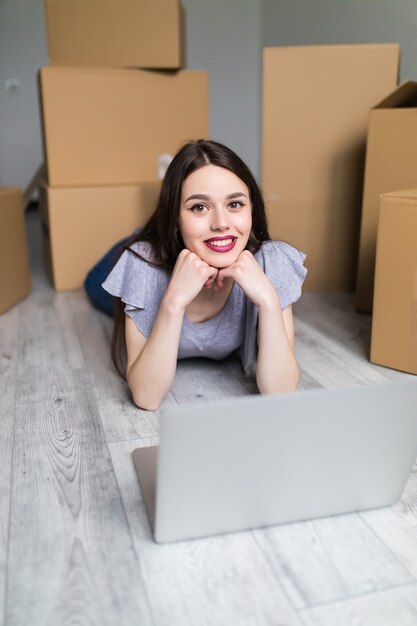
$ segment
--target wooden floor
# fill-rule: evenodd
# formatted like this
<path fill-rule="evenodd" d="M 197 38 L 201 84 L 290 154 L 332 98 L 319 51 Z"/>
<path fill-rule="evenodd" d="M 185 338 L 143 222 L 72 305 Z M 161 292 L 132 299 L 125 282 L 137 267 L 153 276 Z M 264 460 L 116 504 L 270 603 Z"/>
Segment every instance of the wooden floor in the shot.
<path fill-rule="evenodd" d="M 157 626 L 416 626 L 417 618 L 417 471 L 411 474 L 401 502 L 392 508 L 161 546 L 152 541 L 140 491 L 130 455 L 133 448 L 158 442 L 158 415 L 133 407 L 124 385 L 113 371 L 109 356 L 110 320 L 90 307 L 83 292 L 55 293 L 44 275 L 41 265 L 39 218 L 35 210 L 27 215 L 33 274 L 33 294 L 0 317 L 0 429 L 0 618 L 6 626 L 124 625 Z M 350 294 L 324 295 L 306 293 L 295 307 L 297 352 L 302 368 L 302 388 L 339 387 L 349 384 L 365 385 L 408 377 L 368 363 L 370 318 L 353 312 L 353 298 Z M 238 365 L 232 360 L 222 364 L 195 360 L 182 362 L 166 403 L 203 402 L 210 399 L 254 393 L 253 384 L 242 379 Z"/>

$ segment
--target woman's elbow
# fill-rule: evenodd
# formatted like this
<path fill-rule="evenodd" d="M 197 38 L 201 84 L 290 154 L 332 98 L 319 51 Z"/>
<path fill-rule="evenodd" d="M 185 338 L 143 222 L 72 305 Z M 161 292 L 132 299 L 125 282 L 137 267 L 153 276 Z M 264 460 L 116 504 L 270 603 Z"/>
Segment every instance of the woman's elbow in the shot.
<path fill-rule="evenodd" d="M 143 410 L 150 411 L 154 411 L 158 410 L 160 406 L 161 400 L 149 397 L 146 397 L 146 393 L 145 395 L 139 393 L 135 393 L 131 392 L 133 403 L 139 408 Z"/>
<path fill-rule="evenodd" d="M 159 409 L 162 399 L 159 395 L 152 393 L 152 391 L 148 389 L 147 390 L 143 388 L 143 385 L 136 385 L 131 382 L 128 375 L 127 380 L 132 400 L 137 407 L 143 410 L 151 411 L 155 411 Z"/>
<path fill-rule="evenodd" d="M 260 377 L 257 377 L 257 383 L 258 389 L 261 394 L 265 394 L 282 393 L 295 391 L 298 387 L 300 382 L 300 371 L 298 365 L 295 368 L 276 377 L 268 377 L 264 379 Z"/>
<path fill-rule="evenodd" d="M 162 399 L 150 386 L 145 384 L 139 379 L 133 375 L 131 368 L 128 368 L 126 375 L 126 381 L 129 388 L 131 398 L 138 408 L 147 411 L 156 411 L 159 409 Z"/>

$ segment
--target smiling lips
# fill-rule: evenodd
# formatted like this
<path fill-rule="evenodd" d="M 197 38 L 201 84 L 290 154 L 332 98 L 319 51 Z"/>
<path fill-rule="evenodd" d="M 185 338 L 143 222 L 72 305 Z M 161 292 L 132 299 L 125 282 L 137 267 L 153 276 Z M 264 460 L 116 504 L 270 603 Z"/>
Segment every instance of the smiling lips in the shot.
<path fill-rule="evenodd" d="M 229 237 L 215 237 L 204 241 L 205 245 L 211 250 L 217 252 L 224 253 L 229 251 L 233 249 L 237 241 L 237 237 L 233 237 L 227 236 Z"/>

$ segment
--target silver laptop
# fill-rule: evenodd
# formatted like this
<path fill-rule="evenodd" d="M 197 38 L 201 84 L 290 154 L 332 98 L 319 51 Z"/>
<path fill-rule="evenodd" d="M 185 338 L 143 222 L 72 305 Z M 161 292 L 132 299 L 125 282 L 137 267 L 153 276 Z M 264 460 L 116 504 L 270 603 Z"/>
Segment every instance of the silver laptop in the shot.
<path fill-rule="evenodd" d="M 162 409 L 160 423 L 160 446 L 136 449 L 133 456 L 154 537 L 157 542 L 168 542 L 242 530 L 391 505 L 399 500 L 417 453 L 417 380 L 345 389 L 300 391 L 289 394 L 254 396 Z"/>

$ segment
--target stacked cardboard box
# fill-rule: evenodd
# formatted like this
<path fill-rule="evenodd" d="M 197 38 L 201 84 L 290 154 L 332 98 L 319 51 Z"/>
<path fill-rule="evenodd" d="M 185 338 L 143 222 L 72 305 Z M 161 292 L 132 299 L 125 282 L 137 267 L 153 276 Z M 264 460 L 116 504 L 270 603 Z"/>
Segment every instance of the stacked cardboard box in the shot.
<path fill-rule="evenodd" d="M 87 272 L 105 252 L 113 246 L 115 242 L 127 236 L 147 220 L 156 205 L 160 187 L 160 183 L 141 183 L 143 184 L 121 186 L 55 187 L 43 186 L 40 191 L 42 224 L 43 228 L 43 250 L 44 264 L 56 290 L 73 289 L 83 284 Z"/>
<path fill-rule="evenodd" d="M 0 187 L 0 313 L 2 313 L 27 295 L 31 289 L 30 273 L 24 215 L 23 200 L 21 190 L 17 188 Z"/>
<path fill-rule="evenodd" d="M 175 73 L 125 69 L 47 67 L 40 70 L 40 89 L 42 100 L 44 146 L 46 155 L 49 186 L 69 186 L 115 184 L 122 185 L 158 180 L 158 163 L 161 155 L 173 153 L 187 139 L 199 138 L 207 134 L 207 78 L 205 72 L 181 70 Z"/>
<path fill-rule="evenodd" d="M 358 268 L 356 303 L 357 309 L 364 312 L 372 312 L 378 216 L 380 195 L 399 189 L 417 188 L 417 82 L 408 81 L 400 86 L 380 103 L 371 110 L 369 120 L 362 214 Z"/>
<path fill-rule="evenodd" d="M 263 62 L 263 120 L 262 185 L 267 205 L 271 234 L 274 239 L 284 239 L 307 253 L 308 274 L 305 287 L 314 290 L 354 290 L 355 285 L 365 145 L 369 109 L 394 89 L 397 83 L 399 60 L 399 46 L 395 44 L 378 45 L 301 46 L 297 47 L 265 48 Z"/>
<path fill-rule="evenodd" d="M 45 13 L 49 61 L 52 65 L 65 66 L 138 67 L 152 69 L 178 69 L 182 67 L 184 46 L 183 29 L 183 12 L 179 0 L 45 0 Z"/>
<path fill-rule="evenodd" d="M 185 141 L 208 136 L 208 84 L 206 72 L 181 70 L 183 44 L 182 33 L 182 8 L 178 0 L 86 0 L 45 0 L 50 65 L 39 71 L 39 87 L 47 181 L 41 193 L 44 233 L 44 257 L 56 289 L 80 288 L 87 273 L 111 245 L 144 222 L 155 207 L 160 185 L 159 164 L 169 155 L 174 154 Z"/>
<path fill-rule="evenodd" d="M 372 324 L 371 361 L 395 369 L 417 374 L 417 202 L 417 189 L 381 195 L 377 237 L 375 283 Z"/>

